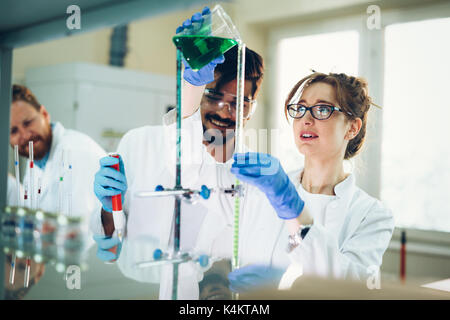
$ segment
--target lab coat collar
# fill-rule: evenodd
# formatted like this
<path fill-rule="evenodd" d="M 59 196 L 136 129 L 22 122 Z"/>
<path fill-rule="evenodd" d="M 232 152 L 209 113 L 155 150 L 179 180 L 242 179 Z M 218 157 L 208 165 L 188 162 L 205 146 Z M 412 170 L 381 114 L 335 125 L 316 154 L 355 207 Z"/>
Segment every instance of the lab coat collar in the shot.
<path fill-rule="evenodd" d="M 356 188 L 354 175 L 351 172 L 343 181 L 339 183 L 334 187 L 334 191 L 338 199 L 346 199 L 350 197 L 355 192 Z M 305 168 L 300 169 L 292 172 L 288 174 L 297 190 L 300 185 L 300 177 L 304 169 Z"/>
<path fill-rule="evenodd" d="M 337 199 L 328 204 L 326 212 L 325 223 L 329 230 L 333 230 L 334 234 L 341 243 L 343 240 L 344 233 L 341 232 L 346 220 L 349 218 L 349 209 L 352 198 L 357 190 L 354 176 L 351 172 L 348 177 L 334 187 L 336 198 Z M 303 168 L 293 173 L 290 176 L 296 188 L 298 188 L 300 184 L 300 175 L 303 171 Z"/>
<path fill-rule="evenodd" d="M 57 122 L 54 125 L 52 132 L 53 137 L 52 138 L 52 143 L 51 145 L 49 159 L 53 159 L 54 158 L 57 147 L 57 146 L 61 140 L 62 135 L 63 136 L 65 129 L 61 123 Z"/>
<path fill-rule="evenodd" d="M 354 193 L 355 189 L 356 188 L 354 175 L 351 172 L 348 177 L 343 180 L 343 181 L 336 185 L 334 189 L 335 193 L 338 198 L 345 198 Z"/>

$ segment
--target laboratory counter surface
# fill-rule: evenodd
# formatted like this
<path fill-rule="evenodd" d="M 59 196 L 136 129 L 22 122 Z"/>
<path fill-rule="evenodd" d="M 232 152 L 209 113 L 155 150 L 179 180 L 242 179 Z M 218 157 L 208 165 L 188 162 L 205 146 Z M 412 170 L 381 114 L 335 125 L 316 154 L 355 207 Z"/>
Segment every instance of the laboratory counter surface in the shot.
<path fill-rule="evenodd" d="M 123 239 L 120 257 L 116 262 L 106 263 L 97 257 L 97 245 L 79 219 L 38 211 L 34 212 L 26 208 L 8 207 L 1 217 L 0 245 L 4 259 L 4 300 L 80 300 L 143 299 L 156 300 L 162 297 L 170 299 L 172 292 L 172 281 L 174 265 L 178 267 L 178 299 L 201 300 L 231 300 L 233 296 L 229 288 L 228 274 L 231 270 L 231 260 L 186 252 L 179 254 L 173 254 L 166 248 L 159 248 L 159 241 L 150 237 L 141 237 L 133 240 Z M 296 280 L 290 290 L 259 290 L 238 295 L 241 300 L 268 300 L 355 299 L 359 300 L 400 299 L 450 299 L 450 292 L 423 287 L 421 281 L 410 281 L 406 283 L 386 281 L 379 283 L 357 282 L 315 278 L 303 276 Z"/>

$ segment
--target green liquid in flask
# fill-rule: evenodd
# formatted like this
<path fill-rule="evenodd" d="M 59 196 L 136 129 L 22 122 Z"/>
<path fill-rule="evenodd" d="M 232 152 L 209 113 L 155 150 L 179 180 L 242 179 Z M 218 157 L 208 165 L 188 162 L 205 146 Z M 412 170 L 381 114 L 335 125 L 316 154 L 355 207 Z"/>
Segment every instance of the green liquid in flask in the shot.
<path fill-rule="evenodd" d="M 185 35 L 181 36 L 174 36 L 173 41 L 175 45 L 182 53 L 187 62 L 194 71 L 197 71 L 213 60 L 219 57 L 231 48 L 237 44 L 237 41 L 227 38 L 216 37 L 208 36 Z"/>

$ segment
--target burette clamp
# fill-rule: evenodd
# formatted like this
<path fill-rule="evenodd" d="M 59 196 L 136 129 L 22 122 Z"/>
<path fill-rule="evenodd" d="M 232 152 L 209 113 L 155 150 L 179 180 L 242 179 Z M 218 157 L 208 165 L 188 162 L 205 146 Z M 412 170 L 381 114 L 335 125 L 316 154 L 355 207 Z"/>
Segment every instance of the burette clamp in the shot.
<path fill-rule="evenodd" d="M 207 267 L 210 262 L 208 255 L 200 254 L 202 255 L 197 255 L 186 252 L 181 251 L 177 251 L 172 253 L 168 252 L 165 252 L 160 249 L 155 249 L 153 253 L 153 260 L 140 262 L 136 264 L 136 267 L 141 268 L 151 267 L 169 264 L 177 264 L 184 263 L 190 261 L 196 262 L 203 268 Z"/>
<path fill-rule="evenodd" d="M 176 188 L 166 189 L 161 185 L 157 185 L 154 191 L 139 191 L 135 193 L 135 196 L 143 198 L 152 197 L 164 197 L 171 196 L 181 198 L 186 201 L 192 203 L 196 201 L 199 196 L 206 200 L 210 198 L 212 192 L 216 192 L 226 194 L 233 196 L 242 197 L 244 196 L 244 186 L 240 184 L 235 186 L 234 184 L 229 188 L 219 188 L 215 189 L 202 185 L 200 190 L 191 189 L 187 188 Z"/>
<path fill-rule="evenodd" d="M 161 185 L 157 185 L 154 191 L 139 191 L 134 194 L 138 197 L 162 197 L 171 196 L 175 197 L 180 198 L 190 203 L 193 203 L 200 197 L 206 200 L 210 197 L 211 193 L 213 190 L 204 185 L 202 185 L 200 190 L 196 190 L 187 188 L 178 188 L 166 189 Z"/>

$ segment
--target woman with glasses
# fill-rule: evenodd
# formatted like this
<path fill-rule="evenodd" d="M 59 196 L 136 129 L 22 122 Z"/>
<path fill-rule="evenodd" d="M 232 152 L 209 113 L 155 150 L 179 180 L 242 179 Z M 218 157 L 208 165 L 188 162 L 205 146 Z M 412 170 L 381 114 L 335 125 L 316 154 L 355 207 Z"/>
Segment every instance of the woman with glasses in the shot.
<path fill-rule="evenodd" d="M 350 278 L 365 281 L 371 277 L 379 281 L 378 269 L 382 262 L 382 257 L 390 241 L 394 227 L 393 219 L 390 211 L 378 200 L 370 196 L 355 185 L 354 174 L 344 172 L 344 161 L 352 158 L 361 150 L 366 133 L 368 111 L 372 103 L 368 93 L 368 87 L 365 80 L 343 74 L 325 74 L 315 72 L 296 83 L 285 101 L 285 115 L 293 120 L 293 131 L 295 143 L 299 152 L 305 156 L 304 167 L 288 175 L 284 171 L 277 159 L 269 155 L 254 153 L 239 154 L 234 156 L 232 172 L 241 180 L 257 187 L 269 201 L 271 206 L 260 199 L 253 199 L 254 210 L 263 217 L 265 211 L 274 209 L 279 218 L 285 221 L 285 238 L 288 243 L 287 254 L 292 262 L 279 285 L 289 286 L 300 274 L 349 279 Z M 231 286 L 237 290 L 258 286 L 278 274 L 280 281 L 281 273 L 269 272 L 267 267 L 251 265 L 237 270 L 229 275 Z"/>

